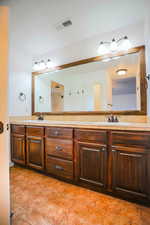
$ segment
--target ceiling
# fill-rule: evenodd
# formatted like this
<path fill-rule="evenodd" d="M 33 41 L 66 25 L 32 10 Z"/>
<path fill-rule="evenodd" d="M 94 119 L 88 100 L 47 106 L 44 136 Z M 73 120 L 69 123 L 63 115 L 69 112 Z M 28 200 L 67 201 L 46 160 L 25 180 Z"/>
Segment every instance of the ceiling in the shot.
<path fill-rule="evenodd" d="M 110 40 L 114 37 L 118 38 L 121 36 L 128 35 L 131 40 L 137 44 L 143 42 L 144 38 L 144 21 L 146 5 L 145 0 L 91 0 L 43 0 L 45 1 L 37 0 L 9 0 L 10 8 L 10 55 L 12 59 L 12 68 L 23 66 L 24 61 L 22 59 L 31 60 L 31 58 L 40 58 L 40 56 L 52 58 L 58 65 L 69 61 L 73 61 L 88 57 L 94 56 L 97 54 L 96 50 L 99 43 L 104 38 L 106 40 Z M 72 26 L 60 31 L 56 31 L 56 25 L 68 18 L 72 20 Z"/>

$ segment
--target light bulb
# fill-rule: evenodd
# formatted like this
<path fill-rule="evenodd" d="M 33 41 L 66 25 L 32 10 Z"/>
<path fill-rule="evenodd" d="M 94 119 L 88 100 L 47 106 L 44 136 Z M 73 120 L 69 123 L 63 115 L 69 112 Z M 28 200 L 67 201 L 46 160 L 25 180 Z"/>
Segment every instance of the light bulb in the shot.
<path fill-rule="evenodd" d="M 45 62 L 44 64 L 44 60 L 43 59 L 40 63 L 40 70 L 44 70 L 46 67 Z"/>
<path fill-rule="evenodd" d="M 117 50 L 118 46 L 117 47 L 117 43 L 114 38 L 113 40 L 112 38 L 112 41 L 110 45 L 110 50 L 113 52 Z"/>
<path fill-rule="evenodd" d="M 119 49 L 123 51 L 125 51 L 129 50 L 132 46 L 132 45 L 127 36 L 125 36 L 124 39 L 123 39 L 121 44 L 120 45 Z"/>
<path fill-rule="evenodd" d="M 38 71 L 40 69 L 39 64 L 38 62 L 35 62 L 33 66 L 33 70 L 36 71 Z"/>
<path fill-rule="evenodd" d="M 55 66 L 53 62 L 49 59 L 47 61 L 47 65 L 46 63 L 47 68 L 54 68 Z"/>
<path fill-rule="evenodd" d="M 109 50 L 103 42 L 101 42 L 98 48 L 98 53 L 101 55 L 107 54 L 111 52 Z"/>

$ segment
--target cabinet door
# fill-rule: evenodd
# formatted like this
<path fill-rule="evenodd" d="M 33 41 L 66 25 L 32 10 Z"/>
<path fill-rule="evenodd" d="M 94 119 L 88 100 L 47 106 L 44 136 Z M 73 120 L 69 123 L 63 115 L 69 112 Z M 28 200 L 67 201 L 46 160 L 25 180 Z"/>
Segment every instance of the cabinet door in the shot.
<path fill-rule="evenodd" d="M 112 181 L 113 191 L 117 193 L 122 195 L 120 196 L 123 196 L 135 199 L 148 198 L 148 189 L 150 178 L 149 180 L 148 165 L 150 162 L 149 158 L 150 160 L 149 154 L 147 154 L 145 150 L 145 153 L 144 151 L 140 153 L 138 152 L 129 151 L 121 151 L 121 149 L 117 150 L 118 149 L 114 149 L 113 151 L 112 149 L 113 168 Z"/>
<path fill-rule="evenodd" d="M 25 165 L 25 139 L 24 135 L 14 134 L 11 137 L 11 155 L 12 161 L 20 164 Z"/>
<path fill-rule="evenodd" d="M 92 186 L 94 186 L 105 187 L 106 183 L 106 179 L 107 161 L 107 150 L 105 146 L 96 145 L 92 144 L 85 144 L 77 143 L 76 149 L 77 147 L 76 172 L 76 179 L 77 181 L 82 183 L 86 183 Z"/>
<path fill-rule="evenodd" d="M 43 138 L 37 137 L 27 137 L 27 165 L 32 168 L 34 168 L 40 170 L 44 170 L 44 145 Z"/>

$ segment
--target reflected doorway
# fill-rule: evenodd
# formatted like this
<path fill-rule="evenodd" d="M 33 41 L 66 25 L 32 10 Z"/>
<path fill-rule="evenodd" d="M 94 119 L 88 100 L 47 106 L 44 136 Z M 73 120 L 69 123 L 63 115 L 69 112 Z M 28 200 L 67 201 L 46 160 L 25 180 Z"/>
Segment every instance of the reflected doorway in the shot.
<path fill-rule="evenodd" d="M 52 112 L 59 112 L 64 111 L 64 85 L 61 84 L 54 81 L 51 81 L 51 108 Z"/>

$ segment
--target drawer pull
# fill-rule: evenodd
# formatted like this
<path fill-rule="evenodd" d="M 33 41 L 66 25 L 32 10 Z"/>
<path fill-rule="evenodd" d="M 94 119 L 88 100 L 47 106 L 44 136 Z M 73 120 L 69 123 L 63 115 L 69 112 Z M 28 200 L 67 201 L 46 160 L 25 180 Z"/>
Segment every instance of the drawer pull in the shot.
<path fill-rule="evenodd" d="M 60 146 L 56 146 L 55 150 L 56 148 L 56 151 L 62 151 L 64 149 Z"/>
<path fill-rule="evenodd" d="M 58 165 L 53 166 L 55 167 L 55 169 L 62 171 L 64 170 L 64 168 Z"/>

